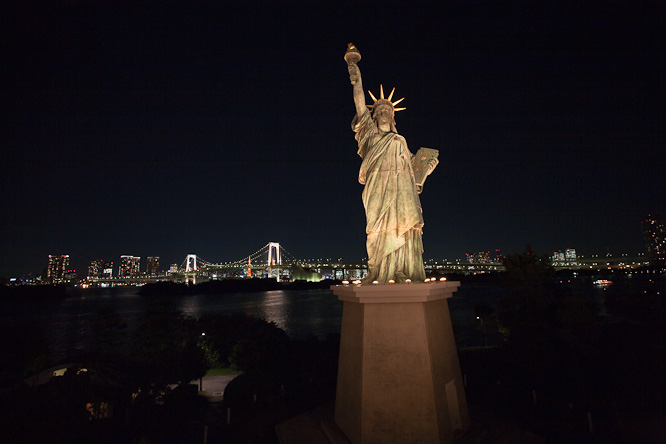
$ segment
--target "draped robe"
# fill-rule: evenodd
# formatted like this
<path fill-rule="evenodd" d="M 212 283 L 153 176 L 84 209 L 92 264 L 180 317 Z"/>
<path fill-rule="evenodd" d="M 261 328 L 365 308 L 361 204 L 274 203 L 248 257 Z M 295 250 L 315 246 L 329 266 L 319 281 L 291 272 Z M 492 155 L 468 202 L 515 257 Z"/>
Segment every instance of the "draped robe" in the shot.
<path fill-rule="evenodd" d="M 422 238 L 423 217 L 420 201 L 415 183 L 412 162 L 412 154 L 409 150 L 405 138 L 394 132 L 389 132 L 382 135 L 368 110 L 360 116 L 356 115 L 351 125 L 359 146 L 358 153 L 363 160 L 359 172 L 359 182 L 365 185 L 362 196 L 366 214 L 367 251 L 369 272 L 364 283 L 369 283 L 376 280 L 381 284 L 387 284 L 391 280 L 403 283 L 407 278 L 417 283 L 426 279 L 422 256 L 423 251 Z"/>

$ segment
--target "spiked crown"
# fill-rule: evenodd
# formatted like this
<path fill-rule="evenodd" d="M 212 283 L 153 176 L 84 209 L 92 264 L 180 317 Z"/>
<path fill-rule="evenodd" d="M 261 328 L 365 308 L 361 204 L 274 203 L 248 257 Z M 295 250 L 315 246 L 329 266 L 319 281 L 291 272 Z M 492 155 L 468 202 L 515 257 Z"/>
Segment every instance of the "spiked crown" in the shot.
<path fill-rule="evenodd" d="M 398 108 L 394 106 L 404 100 L 404 97 L 394 102 L 391 101 L 395 90 L 395 86 L 392 90 L 387 99 L 384 95 L 383 85 L 380 84 L 380 97 L 381 98 L 377 99 L 370 90 L 368 92 L 373 100 L 373 105 L 365 105 L 371 109 L 384 105 L 391 107 L 395 112 L 404 110 L 404 107 Z"/>

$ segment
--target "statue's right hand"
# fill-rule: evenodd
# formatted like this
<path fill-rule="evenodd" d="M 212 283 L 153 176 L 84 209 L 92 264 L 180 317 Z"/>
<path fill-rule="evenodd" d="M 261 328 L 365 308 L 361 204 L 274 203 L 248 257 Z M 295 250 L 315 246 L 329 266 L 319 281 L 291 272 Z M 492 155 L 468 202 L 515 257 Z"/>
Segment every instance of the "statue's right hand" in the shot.
<path fill-rule="evenodd" d="M 354 85 L 358 80 L 359 76 L 359 72 L 357 64 L 352 62 L 348 64 L 348 72 L 349 70 L 351 84 Z"/>

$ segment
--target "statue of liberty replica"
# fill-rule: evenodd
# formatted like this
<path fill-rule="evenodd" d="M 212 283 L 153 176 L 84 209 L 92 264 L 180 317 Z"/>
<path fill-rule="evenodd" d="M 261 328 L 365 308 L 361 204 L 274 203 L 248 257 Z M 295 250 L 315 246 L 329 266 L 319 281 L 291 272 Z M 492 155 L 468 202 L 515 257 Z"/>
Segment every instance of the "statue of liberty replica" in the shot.
<path fill-rule="evenodd" d="M 394 89 L 386 98 L 380 85 L 379 100 L 371 93 L 373 103 L 367 108 L 358 63 L 361 57 L 357 49 L 350 43 L 345 56 L 352 85 L 356 112 L 352 125 L 358 145 L 358 153 L 362 159 L 358 181 L 364 185 L 363 195 L 367 224 L 368 275 L 361 286 L 347 282 L 332 287 L 333 292 L 343 304 L 334 420 L 336 425 L 352 444 L 371 443 L 393 444 L 418 443 L 454 444 L 455 438 L 469 428 L 470 422 L 447 299 L 453 296 L 460 283 L 443 279 L 425 281 L 422 238 L 423 218 L 419 196 L 426 178 L 437 165 L 437 150 L 421 147 L 414 156 L 408 148 L 405 138 L 397 133 L 394 117 L 399 100 L 393 101 Z"/>
<path fill-rule="evenodd" d="M 361 57 L 355 46 L 350 43 L 345 56 L 352 85 L 356 114 L 351 124 L 358 144 L 358 153 L 362 160 L 358 181 L 365 186 L 362 195 L 367 220 L 366 231 L 367 235 L 368 273 L 362 284 L 382 284 L 412 282 L 423 282 L 425 278 L 423 258 L 422 228 L 424 224 L 419 196 L 424 181 L 438 163 L 436 150 L 423 149 L 415 156 L 410 152 L 405 138 L 397 133 L 394 114 L 406 108 L 395 108 L 404 98 L 392 102 L 395 87 L 386 99 L 381 84 L 379 100 L 369 91 L 374 104 L 366 105 L 360 70 L 357 64 Z"/>

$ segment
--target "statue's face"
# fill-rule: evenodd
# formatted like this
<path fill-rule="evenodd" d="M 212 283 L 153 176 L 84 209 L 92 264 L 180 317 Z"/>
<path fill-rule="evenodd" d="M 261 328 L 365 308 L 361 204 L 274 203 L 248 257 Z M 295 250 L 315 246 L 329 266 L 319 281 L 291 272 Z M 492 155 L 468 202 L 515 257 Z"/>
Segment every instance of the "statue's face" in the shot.
<path fill-rule="evenodd" d="M 393 111 L 389 106 L 380 106 L 374 111 L 374 116 L 377 121 L 378 125 L 390 125 L 392 119 Z"/>

